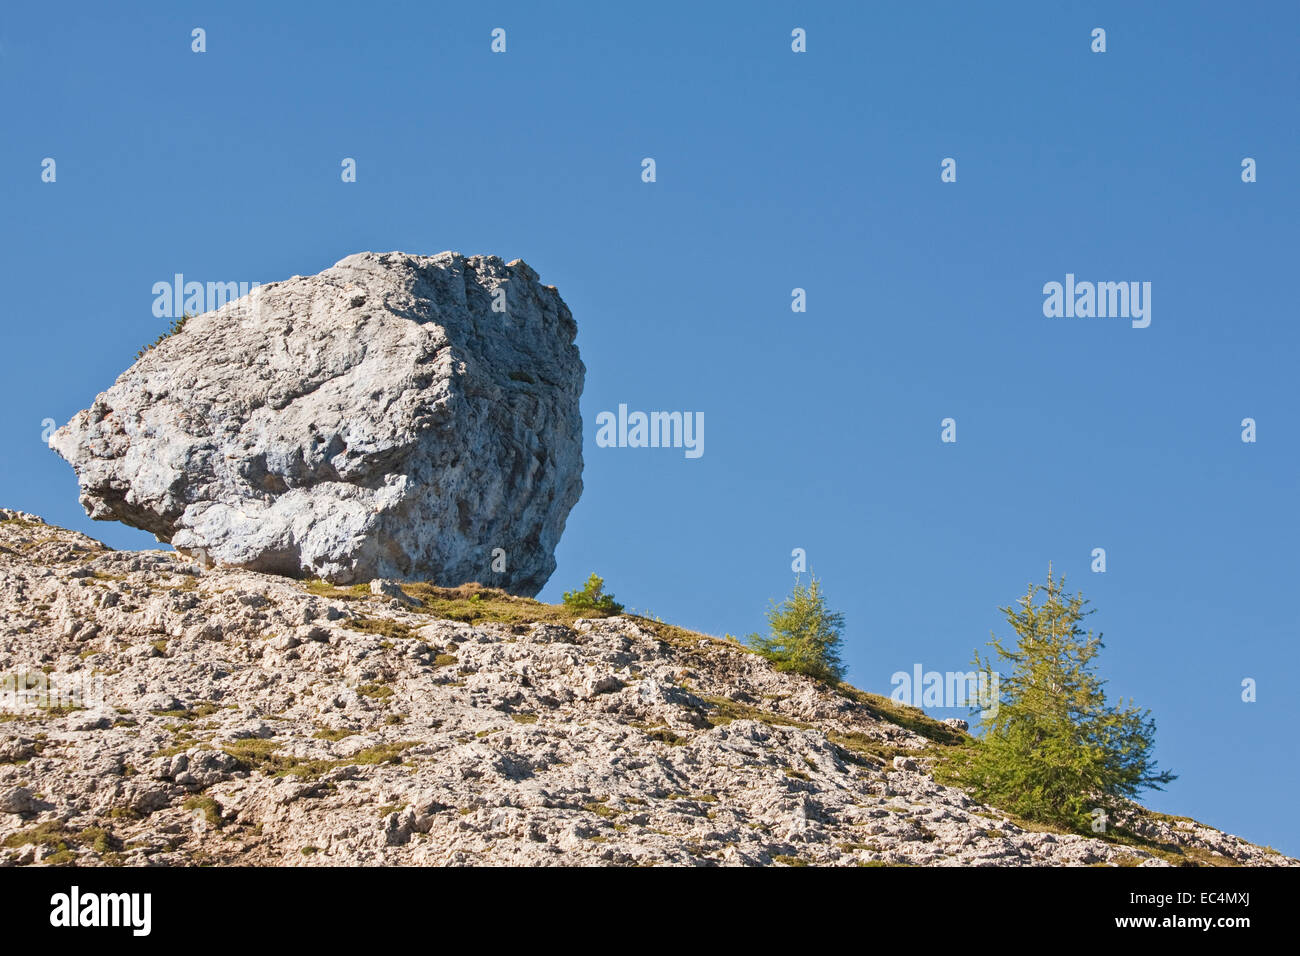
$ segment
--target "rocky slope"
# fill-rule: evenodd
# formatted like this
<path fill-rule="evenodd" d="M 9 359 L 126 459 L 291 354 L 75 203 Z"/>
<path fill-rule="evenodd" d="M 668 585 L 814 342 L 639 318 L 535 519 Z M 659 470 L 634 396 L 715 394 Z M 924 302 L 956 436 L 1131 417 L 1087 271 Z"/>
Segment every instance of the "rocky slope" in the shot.
<path fill-rule="evenodd" d="M 206 569 L 172 552 L 118 552 L 19 512 L 0 511 L 0 676 L 28 689 L 0 718 L 0 864 L 696 864 L 1165 865 L 1182 862 L 1297 865 L 1295 861 L 1200 824 L 1135 810 L 1131 823 L 1146 839 L 1117 842 L 1025 829 L 929 773 L 945 748 L 970 745 L 964 734 L 873 695 L 837 693 L 800 676 L 783 674 L 735 644 L 629 616 L 584 621 L 559 608 L 470 588 L 451 591 L 379 581 L 345 589 L 247 571 Z M 40 693 L 81 691 L 79 700 Z"/>

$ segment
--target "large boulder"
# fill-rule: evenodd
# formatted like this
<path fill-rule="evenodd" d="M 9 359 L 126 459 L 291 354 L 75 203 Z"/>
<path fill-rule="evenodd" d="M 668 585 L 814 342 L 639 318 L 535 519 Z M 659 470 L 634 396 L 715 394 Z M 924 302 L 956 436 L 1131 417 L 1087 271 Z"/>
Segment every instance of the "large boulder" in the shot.
<path fill-rule="evenodd" d="M 116 520 L 140 528 L 212 564 L 348 583 L 378 578 L 420 579 L 451 586 L 475 580 L 529 596 L 539 591 L 555 568 L 553 552 L 582 487 L 580 397 L 585 371 L 574 342 L 577 327 L 558 293 L 523 262 L 446 252 L 429 258 L 398 253 L 352 255 L 318 275 L 264 285 L 220 309 L 198 316 L 150 350 L 51 439 L 51 446 L 76 469 L 83 507 L 96 520 Z"/>

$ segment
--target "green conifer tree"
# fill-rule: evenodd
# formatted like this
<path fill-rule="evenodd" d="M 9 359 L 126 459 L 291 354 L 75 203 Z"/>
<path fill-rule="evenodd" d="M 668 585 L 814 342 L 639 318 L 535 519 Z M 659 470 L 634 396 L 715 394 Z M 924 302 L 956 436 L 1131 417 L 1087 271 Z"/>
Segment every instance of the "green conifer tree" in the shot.
<path fill-rule="evenodd" d="M 1107 704 L 1102 681 L 1094 672 L 1096 657 L 1103 647 L 1101 636 L 1083 628 L 1083 619 L 1093 612 L 1081 594 L 1066 596 L 1063 577 L 1054 580 L 1050 566 L 1046 585 L 1032 585 L 1016 606 L 1000 608 L 1018 638 L 1014 649 L 1007 649 L 996 636 L 989 642 L 995 657 L 983 658 L 976 651 L 975 664 L 988 686 L 999 688 L 995 700 L 981 702 L 987 709 L 982 739 L 960 771 L 961 780 L 982 801 L 1036 821 L 1050 822 L 1086 832 L 1098 809 L 1108 811 L 1147 788 L 1160 789 L 1176 776 L 1158 770 L 1151 756 L 1156 725 L 1147 710 Z M 1009 665 L 1009 675 L 996 674 L 995 664 Z"/>
<path fill-rule="evenodd" d="M 836 682 L 844 680 L 845 668 L 839 656 L 842 645 L 843 614 L 829 610 L 819 582 L 814 576 L 806 587 L 797 579 L 789 597 L 780 604 L 773 604 L 767 613 L 770 630 L 768 638 L 752 633 L 747 639 L 750 646 L 774 662 L 778 669 L 806 674 L 821 680 Z"/>
<path fill-rule="evenodd" d="M 573 610 L 597 612 L 604 616 L 616 615 L 624 611 L 624 606 L 616 601 L 613 595 L 604 592 L 604 580 L 594 572 L 589 577 L 583 589 L 579 591 L 563 592 L 563 603 Z"/>

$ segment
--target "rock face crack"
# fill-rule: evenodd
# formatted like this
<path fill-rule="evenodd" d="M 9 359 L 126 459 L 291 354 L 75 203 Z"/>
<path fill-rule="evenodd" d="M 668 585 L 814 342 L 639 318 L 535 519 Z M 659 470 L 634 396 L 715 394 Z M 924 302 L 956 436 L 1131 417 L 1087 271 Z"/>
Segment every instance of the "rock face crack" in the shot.
<path fill-rule="evenodd" d="M 580 399 L 585 371 L 575 344 L 576 324 L 559 294 L 522 261 L 447 252 L 429 257 L 392 253 L 352 255 L 320 274 L 264 285 L 241 299 L 189 320 L 181 331 L 155 346 L 56 434 L 50 444 L 77 472 L 83 507 L 95 519 L 123 521 L 217 565 L 349 583 L 378 577 L 419 578 L 450 587 L 473 580 L 529 596 L 540 590 L 555 568 L 553 552 L 582 487 Z"/>

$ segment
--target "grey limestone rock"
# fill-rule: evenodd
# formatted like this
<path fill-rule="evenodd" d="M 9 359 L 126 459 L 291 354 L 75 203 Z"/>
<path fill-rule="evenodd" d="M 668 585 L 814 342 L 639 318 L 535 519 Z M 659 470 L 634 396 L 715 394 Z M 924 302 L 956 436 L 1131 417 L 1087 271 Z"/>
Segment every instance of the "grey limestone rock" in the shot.
<path fill-rule="evenodd" d="M 448 252 L 428 257 L 394 253 L 352 255 L 319 274 L 256 287 L 250 294 L 195 319 L 148 351 L 91 405 L 54 434 L 49 444 L 76 469 L 83 506 L 94 519 L 119 521 L 145 530 L 211 565 L 325 579 L 342 584 L 382 578 L 427 580 L 450 587 L 474 580 L 521 594 L 535 595 L 555 569 L 554 550 L 583 485 L 580 398 L 585 370 L 574 342 L 577 326 L 559 294 L 523 262 Z"/>

